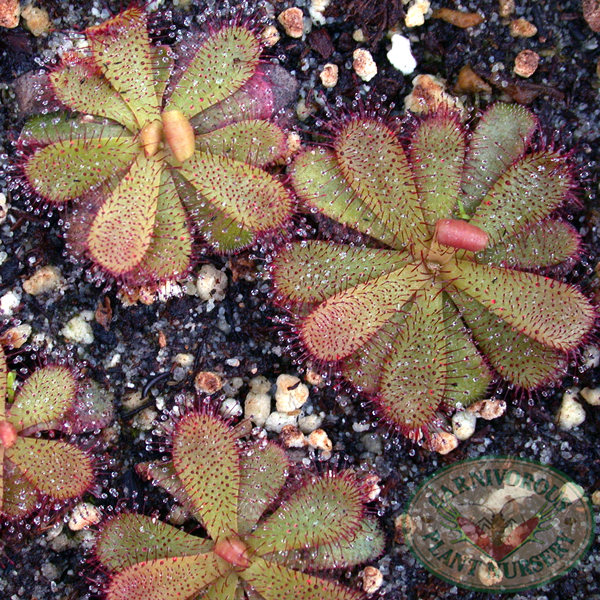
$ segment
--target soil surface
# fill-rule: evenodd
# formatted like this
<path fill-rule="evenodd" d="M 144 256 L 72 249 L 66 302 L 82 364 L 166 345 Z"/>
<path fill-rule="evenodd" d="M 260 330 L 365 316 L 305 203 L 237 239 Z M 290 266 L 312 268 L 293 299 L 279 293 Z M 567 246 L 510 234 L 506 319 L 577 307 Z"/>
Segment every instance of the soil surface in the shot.
<path fill-rule="evenodd" d="M 23 322 L 33 327 L 28 345 L 9 355 L 10 367 L 25 374 L 43 361 L 64 360 L 82 365 L 85 373 L 114 395 L 115 423 L 95 442 L 107 457 L 100 485 L 89 498 L 107 513 L 117 506 L 137 506 L 165 517 L 172 501 L 135 475 L 135 464 L 155 454 L 150 425 L 158 407 L 171 407 L 178 393 L 191 392 L 197 371 L 218 371 L 228 383 L 227 395 L 243 402 L 250 378 L 261 374 L 272 382 L 282 373 L 301 374 L 277 328 L 277 311 L 269 305 L 269 282 L 264 270 L 265 249 L 255 249 L 232 259 L 207 255 L 199 260 L 225 270 L 230 284 L 224 301 L 208 304 L 191 294 L 160 300 L 150 305 L 123 306 L 115 286 L 93 284 L 85 266 L 70 261 L 65 254 L 59 213 L 28 209 L 24 201 L 7 189 L 6 172 L 23 118 L 14 96 L 14 81 L 51 60 L 70 32 L 99 23 L 122 8 L 123 2 L 80 2 L 75 7 L 58 0 L 41 0 L 53 24 L 53 32 L 36 38 L 24 28 L 0 29 L 0 191 L 7 193 L 11 211 L 0 229 L 0 297 L 12 292 L 19 300 L 5 320 L 5 329 Z M 490 92 L 461 96 L 466 106 L 475 111 L 498 99 L 525 102 L 539 118 L 549 143 L 569 150 L 580 174 L 579 206 L 570 211 L 572 222 L 581 232 L 586 247 L 581 263 L 566 277 L 600 298 L 593 268 L 598 262 L 598 175 L 600 166 L 599 37 L 584 20 L 580 0 L 516 1 L 516 12 L 508 19 L 500 17 L 498 0 L 432 1 L 432 6 L 479 12 L 486 20 L 474 28 L 462 29 L 438 19 L 427 18 L 423 26 L 405 28 L 400 0 L 332 0 L 325 21 L 300 39 L 291 39 L 279 28 L 282 40 L 267 53 L 296 77 L 310 115 L 296 126 L 306 140 L 323 126 L 329 107 L 339 104 L 356 111 L 358 105 L 400 114 L 413 77 L 424 72 L 443 78 L 452 90 L 461 69 L 467 64 L 492 87 Z M 565 472 L 590 495 L 600 488 L 600 410 L 584 403 L 587 419 L 576 430 L 562 431 L 554 423 L 565 387 L 600 387 L 600 368 L 582 369 L 580 358 L 574 356 L 564 385 L 527 396 L 502 387 L 495 393 L 510 405 L 505 416 L 490 422 L 479 421 L 475 435 L 448 456 L 439 456 L 404 440 L 379 424 L 369 403 L 333 382 L 311 389 L 310 408 L 325 414 L 324 427 L 335 446 L 329 461 L 317 453 L 298 454 L 296 460 L 374 470 L 382 477 L 383 493 L 374 506 L 388 534 L 387 553 L 374 563 L 383 572 L 384 584 L 379 593 L 390 600 L 492 599 L 500 596 L 461 590 L 433 576 L 416 562 L 405 545 L 394 540 L 394 522 L 419 484 L 436 470 L 457 460 L 495 454 L 540 460 Z M 71 533 L 56 516 L 51 523 L 3 527 L 0 549 L 0 597 L 9 600 L 81 600 L 95 597 L 103 575 L 87 565 L 93 531 Z M 600 544 L 596 538 L 587 556 L 566 575 L 547 586 L 511 596 L 514 598 L 600 600 Z M 197 3 L 184 11 L 170 2 L 158 3 L 169 15 L 155 16 L 157 35 L 171 39 L 205 14 L 214 20 L 218 2 Z M 102 304 L 113 312 L 107 327 L 93 320 L 93 343 L 69 345 L 60 331 L 66 322 L 81 311 L 95 311 Z M 417 68 L 407 77 L 389 63 L 387 31 L 393 27 L 410 38 Z M 21 283 L 44 264 L 59 266 L 66 284 L 49 295 L 32 296 L 23 292 Z M 359 47 L 370 49 L 377 64 L 378 74 L 366 85 L 352 69 L 352 52 Z M 540 55 L 539 69 L 527 80 L 513 74 L 515 56 L 526 48 Z M 508 22 L 521 17 L 537 26 L 537 34 L 529 38 L 511 37 Z M 324 89 L 317 75 L 328 61 L 339 65 L 339 82 L 333 89 Z M 276 15 L 289 6 L 300 6 L 308 17 L 309 1 L 265 4 L 260 10 Z M 187 369 L 173 367 L 177 354 L 192 354 L 194 364 Z M 316 236 L 321 235 L 319 222 L 306 216 L 302 226 Z M 140 391 L 149 403 L 132 411 L 131 395 Z M 361 27 L 366 39 L 357 43 L 352 34 Z M 348 574 L 350 583 L 358 586 L 357 570 Z"/>

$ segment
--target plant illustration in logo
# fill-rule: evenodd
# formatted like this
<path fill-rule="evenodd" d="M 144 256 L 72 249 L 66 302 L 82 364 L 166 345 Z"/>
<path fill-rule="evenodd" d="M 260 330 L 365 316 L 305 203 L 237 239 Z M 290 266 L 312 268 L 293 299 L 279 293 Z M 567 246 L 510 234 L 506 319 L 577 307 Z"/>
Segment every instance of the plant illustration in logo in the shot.
<path fill-rule="evenodd" d="M 94 461 L 91 454 L 64 440 L 56 437 L 59 432 L 76 433 L 93 429 L 101 423 L 89 420 L 84 416 L 80 419 L 79 412 L 91 412 L 85 406 L 86 400 L 80 396 L 82 391 L 70 368 L 58 365 L 47 366 L 34 371 L 15 393 L 13 402 L 5 401 L 9 393 L 7 379 L 8 372 L 4 352 L 0 350 L 0 514 L 5 518 L 11 520 L 24 517 L 42 508 L 46 499 L 60 503 L 75 499 L 91 488 L 94 480 Z"/>
<path fill-rule="evenodd" d="M 282 448 L 266 440 L 254 442 L 241 440 L 242 428 L 232 428 L 221 419 L 205 411 L 192 411 L 176 422 L 172 434 L 172 458 L 171 462 L 146 465 L 147 473 L 172 494 L 200 521 L 209 538 L 201 538 L 184 532 L 150 517 L 125 512 L 110 519 L 100 530 L 95 553 L 101 565 L 112 572 L 107 591 L 107 600 L 133 600 L 145 598 L 201 598 L 272 600 L 287 598 L 347 600 L 363 597 L 359 593 L 315 572 L 346 568 L 371 560 L 382 552 L 384 540 L 375 520 L 366 514 L 367 494 L 359 479 L 349 471 L 310 477 L 290 485 L 288 478 L 289 462 Z"/>
<path fill-rule="evenodd" d="M 23 175 L 27 186 L 41 199 L 59 207 L 73 200 L 68 239 L 73 253 L 87 256 L 103 271 L 130 285 L 150 284 L 180 275 L 191 266 L 192 244 L 188 216 L 202 237 L 217 251 L 228 252 L 251 244 L 257 237 L 281 228 L 291 213 L 291 195 L 274 176 L 263 169 L 287 152 L 286 133 L 270 119 L 276 106 L 269 67 L 260 64 L 261 43 L 253 31 L 234 22 L 212 32 L 195 48 L 176 58 L 170 47 L 151 45 L 145 12 L 134 6 L 104 23 L 86 30 L 87 49 L 66 54 L 49 76 L 53 95 L 68 111 L 39 115 L 27 121 L 19 139 Z"/>
<path fill-rule="evenodd" d="M 573 170 L 564 155 L 550 148 L 536 148 L 532 142 L 538 123 L 528 109 L 499 103 L 486 110 L 472 132 L 467 132 L 452 114 L 436 113 L 419 120 L 405 144 L 380 118 L 356 117 L 340 123 L 331 146 L 308 149 L 296 158 L 292 172 L 294 190 L 309 207 L 367 236 L 367 246 L 306 240 L 283 247 L 274 257 L 272 269 L 277 301 L 295 315 L 295 329 L 305 355 L 316 364 L 333 364 L 346 379 L 374 399 L 382 415 L 412 439 L 420 439 L 434 423 L 439 411 L 449 406 L 465 406 L 482 396 L 496 375 L 527 391 L 561 378 L 569 357 L 592 330 L 596 315 L 593 306 L 576 287 L 550 277 L 551 269 L 579 255 L 579 238 L 573 227 L 556 216 L 556 210 L 573 195 Z"/>

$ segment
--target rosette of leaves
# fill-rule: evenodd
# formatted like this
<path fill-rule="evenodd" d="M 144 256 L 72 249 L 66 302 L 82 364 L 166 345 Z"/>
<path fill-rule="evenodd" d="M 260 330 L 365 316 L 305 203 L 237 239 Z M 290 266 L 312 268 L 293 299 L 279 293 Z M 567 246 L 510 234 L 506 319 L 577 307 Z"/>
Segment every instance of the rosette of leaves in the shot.
<path fill-rule="evenodd" d="M 382 415 L 405 434 L 417 440 L 431 429 L 443 408 L 466 405 L 482 397 L 495 376 L 528 391 L 561 378 L 569 355 L 575 351 L 593 327 L 596 315 L 593 306 L 576 287 L 550 277 L 551 269 L 579 255 L 579 236 L 572 226 L 556 216 L 557 209 L 573 195 L 573 170 L 565 156 L 550 148 L 535 148 L 532 140 L 538 124 L 532 113 L 521 107 L 498 103 L 487 110 L 470 133 L 450 114 L 434 114 L 419 121 L 404 144 L 390 127 L 377 118 L 351 118 L 340 125 L 332 145 L 307 150 L 296 158 L 292 173 L 293 186 L 304 203 L 332 219 L 371 237 L 368 246 L 308 241 L 288 245 L 275 256 L 272 270 L 277 299 L 295 315 L 295 330 L 306 356 L 317 364 L 333 364 L 348 381 L 374 399 Z"/>
<path fill-rule="evenodd" d="M 105 272 L 131 285 L 147 285 L 183 274 L 190 267 L 192 244 L 188 217 L 212 248 L 226 253 L 251 244 L 258 236 L 280 229 L 290 214 L 292 203 L 288 190 L 263 168 L 281 157 L 287 148 L 285 131 L 268 119 L 275 105 L 273 85 L 260 61 L 261 45 L 253 30 L 233 22 L 216 30 L 176 61 L 169 47 L 151 45 L 145 12 L 134 6 L 101 25 L 86 29 L 87 51 L 67 53 L 48 77 L 53 94 L 68 111 L 39 115 L 26 122 L 19 140 L 24 180 L 36 195 L 58 207 L 74 201 L 70 219 L 69 241 L 74 253 L 86 255 Z"/>
<path fill-rule="evenodd" d="M 172 432 L 172 458 L 170 462 L 147 466 L 149 474 L 180 501 L 202 524 L 208 536 L 203 538 L 186 533 L 156 519 L 132 513 L 123 513 L 110 519 L 100 530 L 95 553 L 101 565 L 112 573 L 106 592 L 107 600 L 158 600 L 208 598 L 223 600 L 278 600 L 297 597 L 303 600 L 347 600 L 363 597 L 360 593 L 315 572 L 350 567 L 377 557 L 382 552 L 384 540 L 375 519 L 365 514 L 366 491 L 356 477 L 348 471 L 311 477 L 291 486 L 288 480 L 289 461 L 281 448 L 270 442 L 242 442 L 240 429 L 231 427 L 220 418 L 204 411 L 194 411 L 182 417 Z"/>
<path fill-rule="evenodd" d="M 97 392 L 90 387 L 81 388 L 70 368 L 59 365 L 46 366 L 33 372 L 14 394 L 7 380 L 8 371 L 4 353 L 0 347 L 0 516 L 10 520 L 22 518 L 42 508 L 50 499 L 55 505 L 75 499 L 91 488 L 94 481 L 94 460 L 90 453 L 61 438 L 60 432 L 79 433 L 103 425 L 110 417 L 110 412 L 97 397 Z M 91 419 L 89 415 L 96 415 L 98 419 Z M 96 413 L 99 408 L 104 414 Z M 84 397 L 90 395 L 89 401 Z"/>

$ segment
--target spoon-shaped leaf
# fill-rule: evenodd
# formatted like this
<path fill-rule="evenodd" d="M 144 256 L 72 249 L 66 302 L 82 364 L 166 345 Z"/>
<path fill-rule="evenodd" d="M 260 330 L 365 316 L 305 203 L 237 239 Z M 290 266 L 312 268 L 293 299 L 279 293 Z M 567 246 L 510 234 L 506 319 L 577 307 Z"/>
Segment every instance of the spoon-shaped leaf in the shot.
<path fill-rule="evenodd" d="M 76 399 L 77 385 L 72 372 L 66 367 L 56 365 L 44 367 L 33 372 L 31 376 L 21 386 L 9 411 L 9 420 L 15 427 L 19 431 L 35 426 L 45 424 L 50 425 L 62 418 L 73 405 Z"/>
<path fill-rule="evenodd" d="M 360 528 L 364 510 L 362 490 L 355 478 L 344 472 L 336 475 L 332 474 L 308 481 L 300 488 L 257 528 L 248 539 L 251 548 L 255 550 L 259 556 L 268 553 L 313 547 L 343 539 L 351 538 Z"/>
<path fill-rule="evenodd" d="M 113 571 L 120 571 L 137 563 L 164 558 L 171 558 L 179 556 L 190 556 L 207 553 L 213 545 L 211 541 L 193 536 L 155 519 L 142 515 L 131 513 L 124 513 L 112 518 L 103 526 L 95 547 L 96 556 L 102 565 Z"/>
<path fill-rule="evenodd" d="M 63 500 L 75 497 L 82 494 L 91 487 L 94 479 L 94 470 L 90 455 L 73 445 L 59 440 L 51 440 L 19 437 L 13 446 L 5 450 L 5 457 L 17 466 L 25 479 L 31 483 L 38 491 L 53 498 Z"/>
<path fill-rule="evenodd" d="M 594 309 L 585 296 L 577 289 L 564 283 L 539 275 L 518 271 L 511 271 L 497 267 L 482 265 L 468 261 L 449 262 L 442 272 L 442 276 L 456 287 L 476 300 L 519 332 L 551 348 L 566 351 L 576 348 L 590 330 L 596 318 Z"/>
<path fill-rule="evenodd" d="M 191 413 L 183 418 L 177 425 L 173 435 L 173 464 L 189 498 L 202 517 L 202 521 L 214 542 L 238 532 L 237 512 L 240 486 L 240 463 L 235 434 L 223 421 L 209 414 Z"/>

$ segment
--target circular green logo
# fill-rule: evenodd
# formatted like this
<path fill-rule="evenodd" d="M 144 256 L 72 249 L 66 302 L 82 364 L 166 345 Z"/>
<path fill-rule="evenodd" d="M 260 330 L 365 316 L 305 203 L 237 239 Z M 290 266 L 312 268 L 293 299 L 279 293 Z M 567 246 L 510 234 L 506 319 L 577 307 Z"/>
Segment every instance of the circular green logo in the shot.
<path fill-rule="evenodd" d="M 495 592 L 512 592 L 541 586 L 561 576 L 585 554 L 593 540 L 594 522 L 591 506 L 582 489 L 562 472 L 534 461 L 503 457 L 485 458 L 458 462 L 437 472 L 420 485 L 410 501 L 403 524 L 405 540 L 418 560 L 435 575 L 449 582 L 471 590 Z"/>

